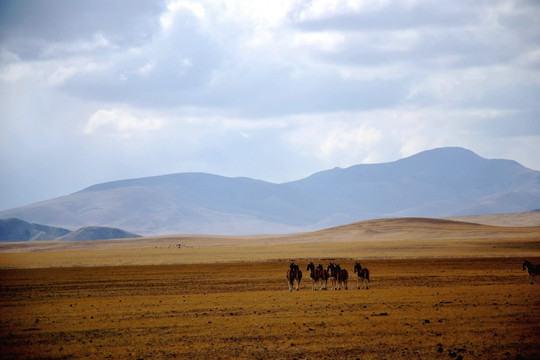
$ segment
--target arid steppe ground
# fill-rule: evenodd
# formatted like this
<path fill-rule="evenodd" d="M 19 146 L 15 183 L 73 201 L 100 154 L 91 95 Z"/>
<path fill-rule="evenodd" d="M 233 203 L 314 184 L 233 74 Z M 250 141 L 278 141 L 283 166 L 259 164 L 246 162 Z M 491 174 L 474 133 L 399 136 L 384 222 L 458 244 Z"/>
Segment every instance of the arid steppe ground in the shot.
<path fill-rule="evenodd" d="M 538 227 L 518 228 L 485 226 L 414 219 L 399 219 L 349 225 L 316 233 L 246 238 L 173 236 L 156 239 L 151 243 L 124 241 L 83 244 L 60 244 L 6 245 L 0 249 L 0 358 L 7 359 L 172 359 L 480 359 L 540 359 L 540 279 L 534 284 L 529 283 L 527 273 L 522 270 L 523 258 L 540 263 L 540 231 Z M 312 291 L 307 266 L 310 260 L 325 265 L 334 260 L 350 272 L 349 290 Z M 304 274 L 299 291 L 288 292 L 285 275 L 290 260 L 296 260 Z M 371 271 L 370 289 L 357 289 L 353 267 L 356 259 Z"/>
<path fill-rule="evenodd" d="M 364 261 L 373 274 L 370 289 L 357 290 L 355 282 L 351 281 L 349 290 L 312 291 L 310 280 L 306 277 L 298 292 L 288 292 L 284 275 L 288 262 L 281 262 L 66 268 L 1 270 L 0 335 L 2 358 L 65 358 L 153 359 L 162 358 L 208 359 L 212 358 L 281 359 L 401 359 L 406 358 L 445 359 L 537 359 L 540 355 L 540 284 L 529 284 L 518 259 L 509 258 L 490 259 L 421 259 Z M 352 271 L 352 262 L 342 261 L 342 266 Z"/>

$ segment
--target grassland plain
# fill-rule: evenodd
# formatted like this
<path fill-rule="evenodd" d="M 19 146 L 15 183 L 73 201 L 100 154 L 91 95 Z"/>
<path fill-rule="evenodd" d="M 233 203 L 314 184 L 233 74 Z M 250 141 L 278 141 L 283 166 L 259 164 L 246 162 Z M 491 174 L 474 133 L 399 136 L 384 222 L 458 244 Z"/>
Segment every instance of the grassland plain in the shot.
<path fill-rule="evenodd" d="M 429 219 L 391 219 L 365 222 L 303 234 L 239 237 L 178 235 L 117 241 L 12 243 L 0 245 L 0 359 L 318 359 L 540 359 L 540 282 L 532 285 L 522 267 L 523 259 L 540 262 L 540 227 L 499 227 Z M 312 291 L 306 265 L 312 261 L 326 265 L 331 261 L 339 262 L 350 274 L 349 290 Z M 296 260 L 305 274 L 298 292 L 288 292 L 285 275 L 290 259 Z M 356 259 L 371 270 L 372 280 L 369 290 L 357 290 L 352 269 Z"/>
<path fill-rule="evenodd" d="M 358 359 L 540 359 L 540 284 L 530 284 L 518 258 L 499 258 L 407 259 L 366 260 L 361 263 L 372 271 L 372 280 L 370 290 L 357 290 L 352 271 L 354 261 L 339 261 L 352 274 L 348 290 L 313 291 L 306 271 L 299 291 L 290 293 L 285 282 L 286 261 L 246 262 L 237 263 L 26 269 L 0 269 L 0 357 L 4 359 L 107 359 Z M 304 271 L 307 261 L 298 261 Z"/>

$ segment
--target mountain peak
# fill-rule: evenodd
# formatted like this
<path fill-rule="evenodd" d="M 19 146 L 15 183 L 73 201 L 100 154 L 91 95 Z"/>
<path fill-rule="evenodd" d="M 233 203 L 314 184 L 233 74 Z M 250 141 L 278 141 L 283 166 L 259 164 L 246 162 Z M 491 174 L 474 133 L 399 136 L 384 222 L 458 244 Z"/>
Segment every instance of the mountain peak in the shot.
<path fill-rule="evenodd" d="M 442 162 L 449 161 L 455 162 L 458 161 L 470 161 L 487 160 L 474 152 L 470 150 L 460 147 L 442 147 L 423 151 L 419 153 L 413 155 L 409 157 L 404 158 L 397 161 L 406 161 L 412 159 L 431 162 L 434 161 Z"/>

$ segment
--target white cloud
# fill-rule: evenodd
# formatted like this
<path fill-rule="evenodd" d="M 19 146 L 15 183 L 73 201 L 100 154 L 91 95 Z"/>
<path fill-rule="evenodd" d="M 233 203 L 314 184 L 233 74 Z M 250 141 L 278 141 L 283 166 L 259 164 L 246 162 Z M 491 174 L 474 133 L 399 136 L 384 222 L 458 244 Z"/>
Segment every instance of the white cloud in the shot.
<path fill-rule="evenodd" d="M 113 45 L 104 35 L 98 32 L 93 37 L 91 40 L 81 39 L 73 42 L 53 43 L 46 47 L 42 54 L 43 57 L 56 57 L 70 55 L 79 55 L 82 53 L 90 53 L 107 49 L 113 49 L 118 47 Z"/>
<path fill-rule="evenodd" d="M 139 69 L 139 73 L 144 76 L 148 76 L 155 68 L 155 63 L 156 62 L 152 61 L 145 64 L 145 65 L 140 68 Z"/>
<path fill-rule="evenodd" d="M 19 62 L 15 63 L 10 63 L 5 65 L 0 68 L 0 80 L 4 82 L 15 82 L 24 79 L 30 78 L 34 72 L 34 66 L 30 63 Z"/>
<path fill-rule="evenodd" d="M 212 4 L 216 4 L 214 16 L 224 16 L 226 22 L 233 22 L 254 28 L 277 28 L 285 25 L 288 21 L 287 17 L 290 11 L 301 2 L 297 0 L 249 1 L 224 0 L 220 2 L 213 1 Z"/>
<path fill-rule="evenodd" d="M 102 69 L 108 65 L 104 64 L 99 64 L 87 58 L 74 58 L 69 61 L 63 62 L 57 62 L 51 65 L 52 68 L 50 74 L 46 79 L 48 85 L 53 86 L 59 86 L 64 84 L 75 76 L 95 72 Z"/>
<path fill-rule="evenodd" d="M 334 52 L 340 49 L 343 45 L 345 41 L 345 36 L 338 32 L 332 32 L 329 31 L 325 32 L 301 33 L 295 34 L 292 41 L 293 46 L 304 46 L 317 49 L 324 51 L 330 52 Z"/>
<path fill-rule="evenodd" d="M 383 136 L 383 132 L 373 122 L 370 114 L 350 113 L 338 113 L 296 118 L 289 118 L 291 130 L 284 133 L 283 138 L 293 151 L 299 152 L 304 156 L 310 158 L 316 158 L 326 166 L 348 166 L 362 162 L 369 157 L 370 148 L 378 143 Z"/>
<path fill-rule="evenodd" d="M 297 14 L 298 20 L 303 21 L 316 20 L 330 17 L 341 14 L 348 14 L 352 12 L 363 12 L 371 10 L 378 10 L 389 4 L 390 0 L 349 0 L 345 1 L 339 0 L 314 0 L 303 6 L 301 11 Z"/>
<path fill-rule="evenodd" d="M 162 118 L 139 118 L 133 115 L 129 112 L 125 110 L 116 108 L 111 110 L 100 110 L 93 114 L 84 128 L 84 133 L 88 135 L 94 135 L 99 134 L 125 137 L 129 137 L 135 133 L 141 133 L 155 131 L 162 129 L 168 122 Z"/>
<path fill-rule="evenodd" d="M 425 79 L 418 79 L 410 89 L 407 100 L 412 101 L 418 101 L 422 102 L 426 99 L 440 103 L 447 104 L 452 104 L 457 107 L 469 104 L 476 104 L 481 103 L 485 106 L 492 106 L 496 109 L 502 105 L 495 101 L 493 94 L 505 94 L 507 89 L 512 89 L 518 84 L 524 85 L 538 83 L 540 77 L 520 69 L 515 69 L 508 65 L 493 65 L 491 66 L 480 66 L 461 68 L 455 68 L 439 72 L 425 72 Z"/>
<path fill-rule="evenodd" d="M 107 64 L 99 64 L 95 62 L 90 58 L 84 57 L 74 57 L 69 59 L 59 60 L 50 60 L 22 62 L 13 62 L 0 67 L 0 81 L 11 82 L 26 82 L 41 86 L 59 86 L 64 84 L 73 77 L 78 75 L 91 73 L 107 67 Z"/>
<path fill-rule="evenodd" d="M 204 19 L 206 12 L 204 6 L 198 2 L 193 2 L 185 0 L 178 0 L 170 2 L 167 6 L 167 11 L 160 17 L 160 21 L 163 32 L 167 32 L 171 28 L 178 14 L 182 12 L 187 12 L 199 19 Z"/>
<path fill-rule="evenodd" d="M 517 144 L 524 136 L 517 136 L 507 142 L 486 133 L 484 129 L 501 125 L 501 119 L 508 118 L 511 123 L 513 112 L 488 108 L 455 109 L 444 107 L 430 107 L 414 108 L 404 107 L 397 109 L 331 113 L 307 116 L 286 117 L 289 126 L 284 128 L 282 137 L 291 151 L 301 155 L 306 161 L 316 159 L 326 167 L 340 166 L 345 167 L 361 163 L 390 161 L 415 154 L 427 149 L 449 146 L 462 146 L 481 153 L 482 148 L 487 149 L 490 141 L 497 141 L 497 143 Z M 495 147 L 482 156 L 496 156 Z M 531 135 L 530 138 L 539 139 L 540 135 Z M 514 148 L 511 153 L 517 153 Z M 523 158 L 523 152 L 519 152 Z"/>
<path fill-rule="evenodd" d="M 375 143 L 381 139 L 381 131 L 375 128 L 363 124 L 358 127 L 348 128 L 338 128 L 330 130 L 324 138 L 320 148 L 320 153 L 326 158 L 331 158 L 342 157 L 346 154 L 353 154 L 357 155 L 364 152 Z"/>
<path fill-rule="evenodd" d="M 206 110 L 193 108 L 180 108 L 157 112 L 125 108 L 114 108 L 110 110 L 101 109 L 95 112 L 86 123 L 83 129 L 84 134 L 91 135 L 105 135 L 127 137 L 138 134 L 140 136 L 152 136 L 169 139 L 171 136 L 192 141 L 196 141 L 206 136 L 214 138 L 226 137 L 230 134 L 241 134 L 246 138 L 248 134 L 270 130 L 286 129 L 289 125 L 286 119 L 262 119 L 255 121 L 248 119 L 220 116 L 210 113 Z"/>

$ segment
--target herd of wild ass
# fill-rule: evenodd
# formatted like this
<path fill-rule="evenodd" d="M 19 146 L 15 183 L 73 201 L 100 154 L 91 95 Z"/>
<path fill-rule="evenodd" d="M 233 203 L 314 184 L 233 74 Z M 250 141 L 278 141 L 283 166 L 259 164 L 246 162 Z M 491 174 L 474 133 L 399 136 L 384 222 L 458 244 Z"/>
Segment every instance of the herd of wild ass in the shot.
<path fill-rule="evenodd" d="M 305 269 L 310 271 L 310 277 L 312 281 L 312 289 L 316 291 L 318 286 L 320 290 L 326 290 L 328 285 L 328 281 L 330 281 L 331 289 L 339 290 L 343 287 L 348 290 L 348 272 L 346 269 L 342 269 L 339 264 L 330 263 L 325 270 L 321 263 L 316 267 L 311 261 Z M 286 276 L 289 287 L 289 291 L 293 291 L 293 286 L 297 290 L 299 289 L 299 285 L 302 278 L 302 272 L 299 267 L 293 261 L 289 266 Z M 360 283 L 368 290 L 370 278 L 369 280 L 370 273 L 368 269 L 361 266 L 357 261 L 354 268 L 354 271 L 357 275 L 357 288 L 360 289 Z"/>
<path fill-rule="evenodd" d="M 348 288 L 348 271 L 341 268 L 339 264 L 330 263 L 325 270 L 321 263 L 316 267 L 311 261 L 305 269 L 310 271 L 310 277 L 312 281 L 312 290 L 317 290 L 317 286 L 322 290 L 326 290 L 330 279 L 331 289 L 340 290 L 342 286 L 347 290 Z M 291 261 L 286 276 L 290 292 L 294 289 L 299 290 L 299 285 L 302 278 L 302 272 L 297 264 Z M 361 266 L 357 261 L 354 267 L 354 271 L 357 275 L 357 289 L 360 289 L 361 285 L 367 289 L 369 288 L 370 277 L 370 273 L 368 269 Z M 534 265 L 530 262 L 525 260 L 522 266 L 523 271 L 528 270 L 529 278 L 529 282 L 533 284 L 536 275 L 540 275 L 540 264 Z"/>

